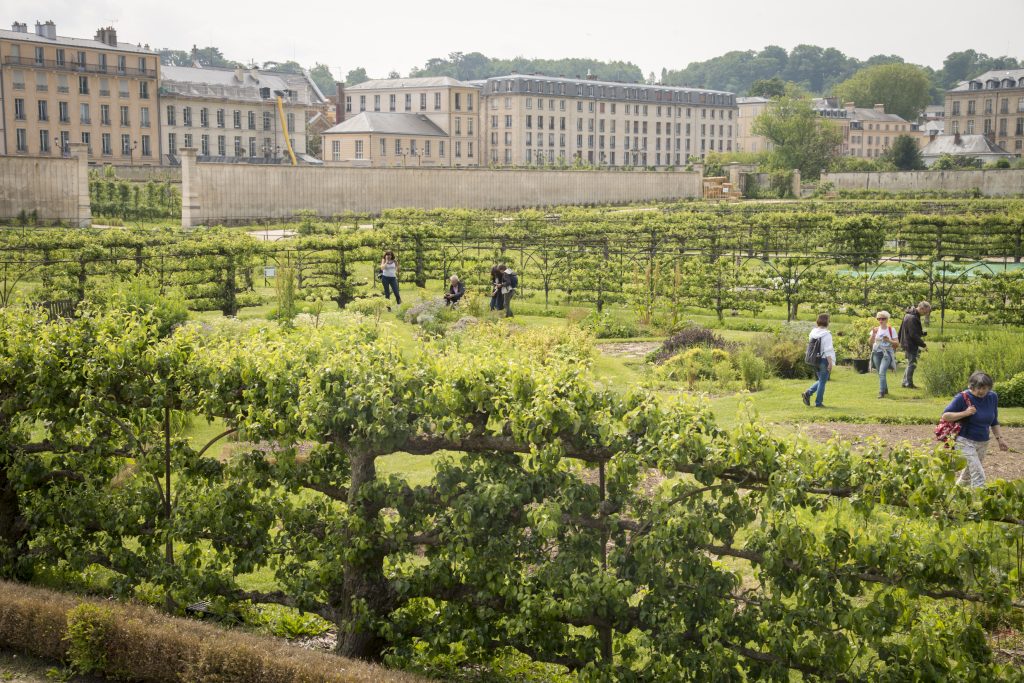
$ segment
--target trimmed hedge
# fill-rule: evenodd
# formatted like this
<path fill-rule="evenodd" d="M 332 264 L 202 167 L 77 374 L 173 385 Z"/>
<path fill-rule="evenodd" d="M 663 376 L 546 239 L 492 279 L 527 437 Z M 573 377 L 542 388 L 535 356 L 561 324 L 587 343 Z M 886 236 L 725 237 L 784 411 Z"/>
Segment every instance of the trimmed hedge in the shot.
<path fill-rule="evenodd" d="M 269 638 L 163 615 L 151 608 L 80 597 L 14 583 L 0 582 L 0 647 L 47 659 L 97 667 L 93 672 L 138 681 L 160 683 L 370 683 L 418 683 L 427 679 L 326 653 L 306 650 Z M 75 630 L 69 636 L 69 621 Z"/>

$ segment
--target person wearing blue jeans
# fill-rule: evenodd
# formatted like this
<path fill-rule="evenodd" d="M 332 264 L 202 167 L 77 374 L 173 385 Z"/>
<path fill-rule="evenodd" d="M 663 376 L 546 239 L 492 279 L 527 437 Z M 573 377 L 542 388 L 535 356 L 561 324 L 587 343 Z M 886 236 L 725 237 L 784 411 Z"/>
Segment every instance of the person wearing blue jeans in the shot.
<path fill-rule="evenodd" d="M 809 333 L 809 342 L 820 339 L 820 358 L 816 369 L 817 379 L 802 395 L 802 399 L 805 405 L 810 405 L 810 397 L 815 394 L 815 407 L 823 408 L 825 388 L 836 360 L 836 356 L 832 336 L 828 328 L 831 316 L 823 313 L 817 317 L 817 326 Z"/>
<path fill-rule="evenodd" d="M 384 295 L 386 299 L 390 299 L 390 295 L 393 290 L 396 304 L 400 305 L 401 301 L 397 276 L 398 270 L 398 265 L 395 259 L 393 252 L 389 250 L 384 253 L 380 266 L 381 270 L 381 280 L 383 285 Z M 389 305 L 387 310 L 392 310 Z"/>
<path fill-rule="evenodd" d="M 899 346 L 897 334 L 889 324 L 890 314 L 886 311 L 879 311 L 876 315 L 878 326 L 872 329 L 869 342 L 872 353 L 872 364 L 879 374 L 879 391 L 878 398 L 883 398 L 888 394 L 887 379 L 887 372 L 889 368 L 895 365 L 895 352 Z"/>

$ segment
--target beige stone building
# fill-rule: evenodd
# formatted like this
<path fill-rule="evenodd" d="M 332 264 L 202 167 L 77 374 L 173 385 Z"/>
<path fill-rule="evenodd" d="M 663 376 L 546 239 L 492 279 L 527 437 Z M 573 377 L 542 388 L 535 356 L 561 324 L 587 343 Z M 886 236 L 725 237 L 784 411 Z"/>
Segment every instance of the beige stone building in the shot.
<path fill-rule="evenodd" d="M 323 161 L 330 165 L 341 165 L 365 167 L 430 167 L 464 165 L 453 163 L 450 136 L 425 115 L 384 112 L 362 112 L 325 131 L 323 135 L 324 147 Z"/>
<path fill-rule="evenodd" d="M 1024 152 L 1024 69 L 986 72 L 947 91 L 945 97 L 946 135 L 984 135 L 1003 149 L 1019 158 Z"/>
<path fill-rule="evenodd" d="M 325 163 L 364 166 L 427 166 L 472 167 L 481 165 L 480 88 L 448 77 L 418 78 L 372 80 L 346 88 L 344 92 L 343 120 L 323 133 L 323 156 Z"/>
<path fill-rule="evenodd" d="M 734 94 L 716 91 L 653 85 L 617 83 L 587 79 L 556 78 L 538 75 L 511 75 L 474 82 L 481 88 L 484 104 L 483 111 L 484 152 L 488 165 L 500 166 L 584 164 L 613 167 L 679 167 L 712 151 L 734 151 L 737 130 L 737 110 Z"/>
<path fill-rule="evenodd" d="M 299 161 L 307 152 L 307 121 L 325 102 L 324 96 L 308 76 L 301 74 L 289 74 L 251 69 L 163 66 L 159 101 L 163 143 L 167 161 L 175 164 L 178 151 L 181 147 L 197 148 L 199 158 L 236 161 L 290 162 L 289 143 Z"/>
<path fill-rule="evenodd" d="M 25 23 L 14 22 L 12 30 L 0 30 L 0 96 L 2 153 L 8 155 L 62 155 L 73 142 L 86 144 L 90 162 L 145 165 L 159 164 L 161 157 L 157 92 L 160 66 L 158 56 L 147 47 L 119 42 L 114 28 L 101 28 L 92 40 L 58 36 L 55 23 L 36 23 L 33 33 Z"/>
<path fill-rule="evenodd" d="M 885 113 L 884 105 L 878 103 L 872 108 L 857 108 L 848 102 L 844 107 L 846 118 L 836 118 L 844 133 L 844 155 L 853 157 L 876 158 L 884 155 L 900 135 L 913 135 L 911 123 L 896 114 Z"/>
<path fill-rule="evenodd" d="M 757 135 L 752 132 L 754 120 L 767 109 L 771 102 L 769 98 L 759 97 L 737 97 L 737 130 L 736 151 L 741 152 L 757 153 L 771 150 L 774 145 L 763 136 Z"/>

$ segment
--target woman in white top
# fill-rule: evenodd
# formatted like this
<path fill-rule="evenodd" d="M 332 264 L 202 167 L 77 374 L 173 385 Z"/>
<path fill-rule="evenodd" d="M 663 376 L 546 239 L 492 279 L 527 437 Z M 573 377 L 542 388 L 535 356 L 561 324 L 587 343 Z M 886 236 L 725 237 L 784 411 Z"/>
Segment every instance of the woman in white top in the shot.
<path fill-rule="evenodd" d="M 887 381 L 887 371 L 895 365 L 895 352 L 899 347 L 899 342 L 896 331 L 889 325 L 890 314 L 883 310 L 876 314 L 878 326 L 872 329 L 869 342 L 872 350 L 872 363 L 879 373 L 879 391 L 878 398 L 883 398 L 888 394 Z"/>
<path fill-rule="evenodd" d="M 828 328 L 831 316 L 823 313 L 818 316 L 815 328 L 809 333 L 809 343 L 820 338 L 820 356 L 816 371 L 818 380 L 802 393 L 802 399 L 805 405 L 810 405 L 810 398 L 812 394 L 816 394 L 815 407 L 824 408 L 823 401 L 826 384 L 836 361 L 836 356 L 832 336 Z"/>
<path fill-rule="evenodd" d="M 385 298 L 390 298 L 390 291 L 394 292 L 396 304 L 401 305 L 397 274 L 399 268 L 392 251 L 389 250 L 384 253 L 380 266 L 381 270 L 381 278 L 383 286 Z M 390 310 L 390 305 L 387 309 Z"/>

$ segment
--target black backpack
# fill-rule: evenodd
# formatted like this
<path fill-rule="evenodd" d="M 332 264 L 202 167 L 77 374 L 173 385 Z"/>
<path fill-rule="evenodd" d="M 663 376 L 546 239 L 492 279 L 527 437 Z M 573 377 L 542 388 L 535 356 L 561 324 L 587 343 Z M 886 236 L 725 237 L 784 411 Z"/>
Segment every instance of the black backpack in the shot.
<path fill-rule="evenodd" d="M 507 285 L 512 289 L 517 289 L 519 284 L 518 275 L 513 272 L 508 274 L 508 280 Z"/>
<path fill-rule="evenodd" d="M 822 357 L 821 348 L 821 337 L 817 337 L 809 340 L 805 354 L 805 363 L 813 367 L 818 367 L 819 364 Z"/>

